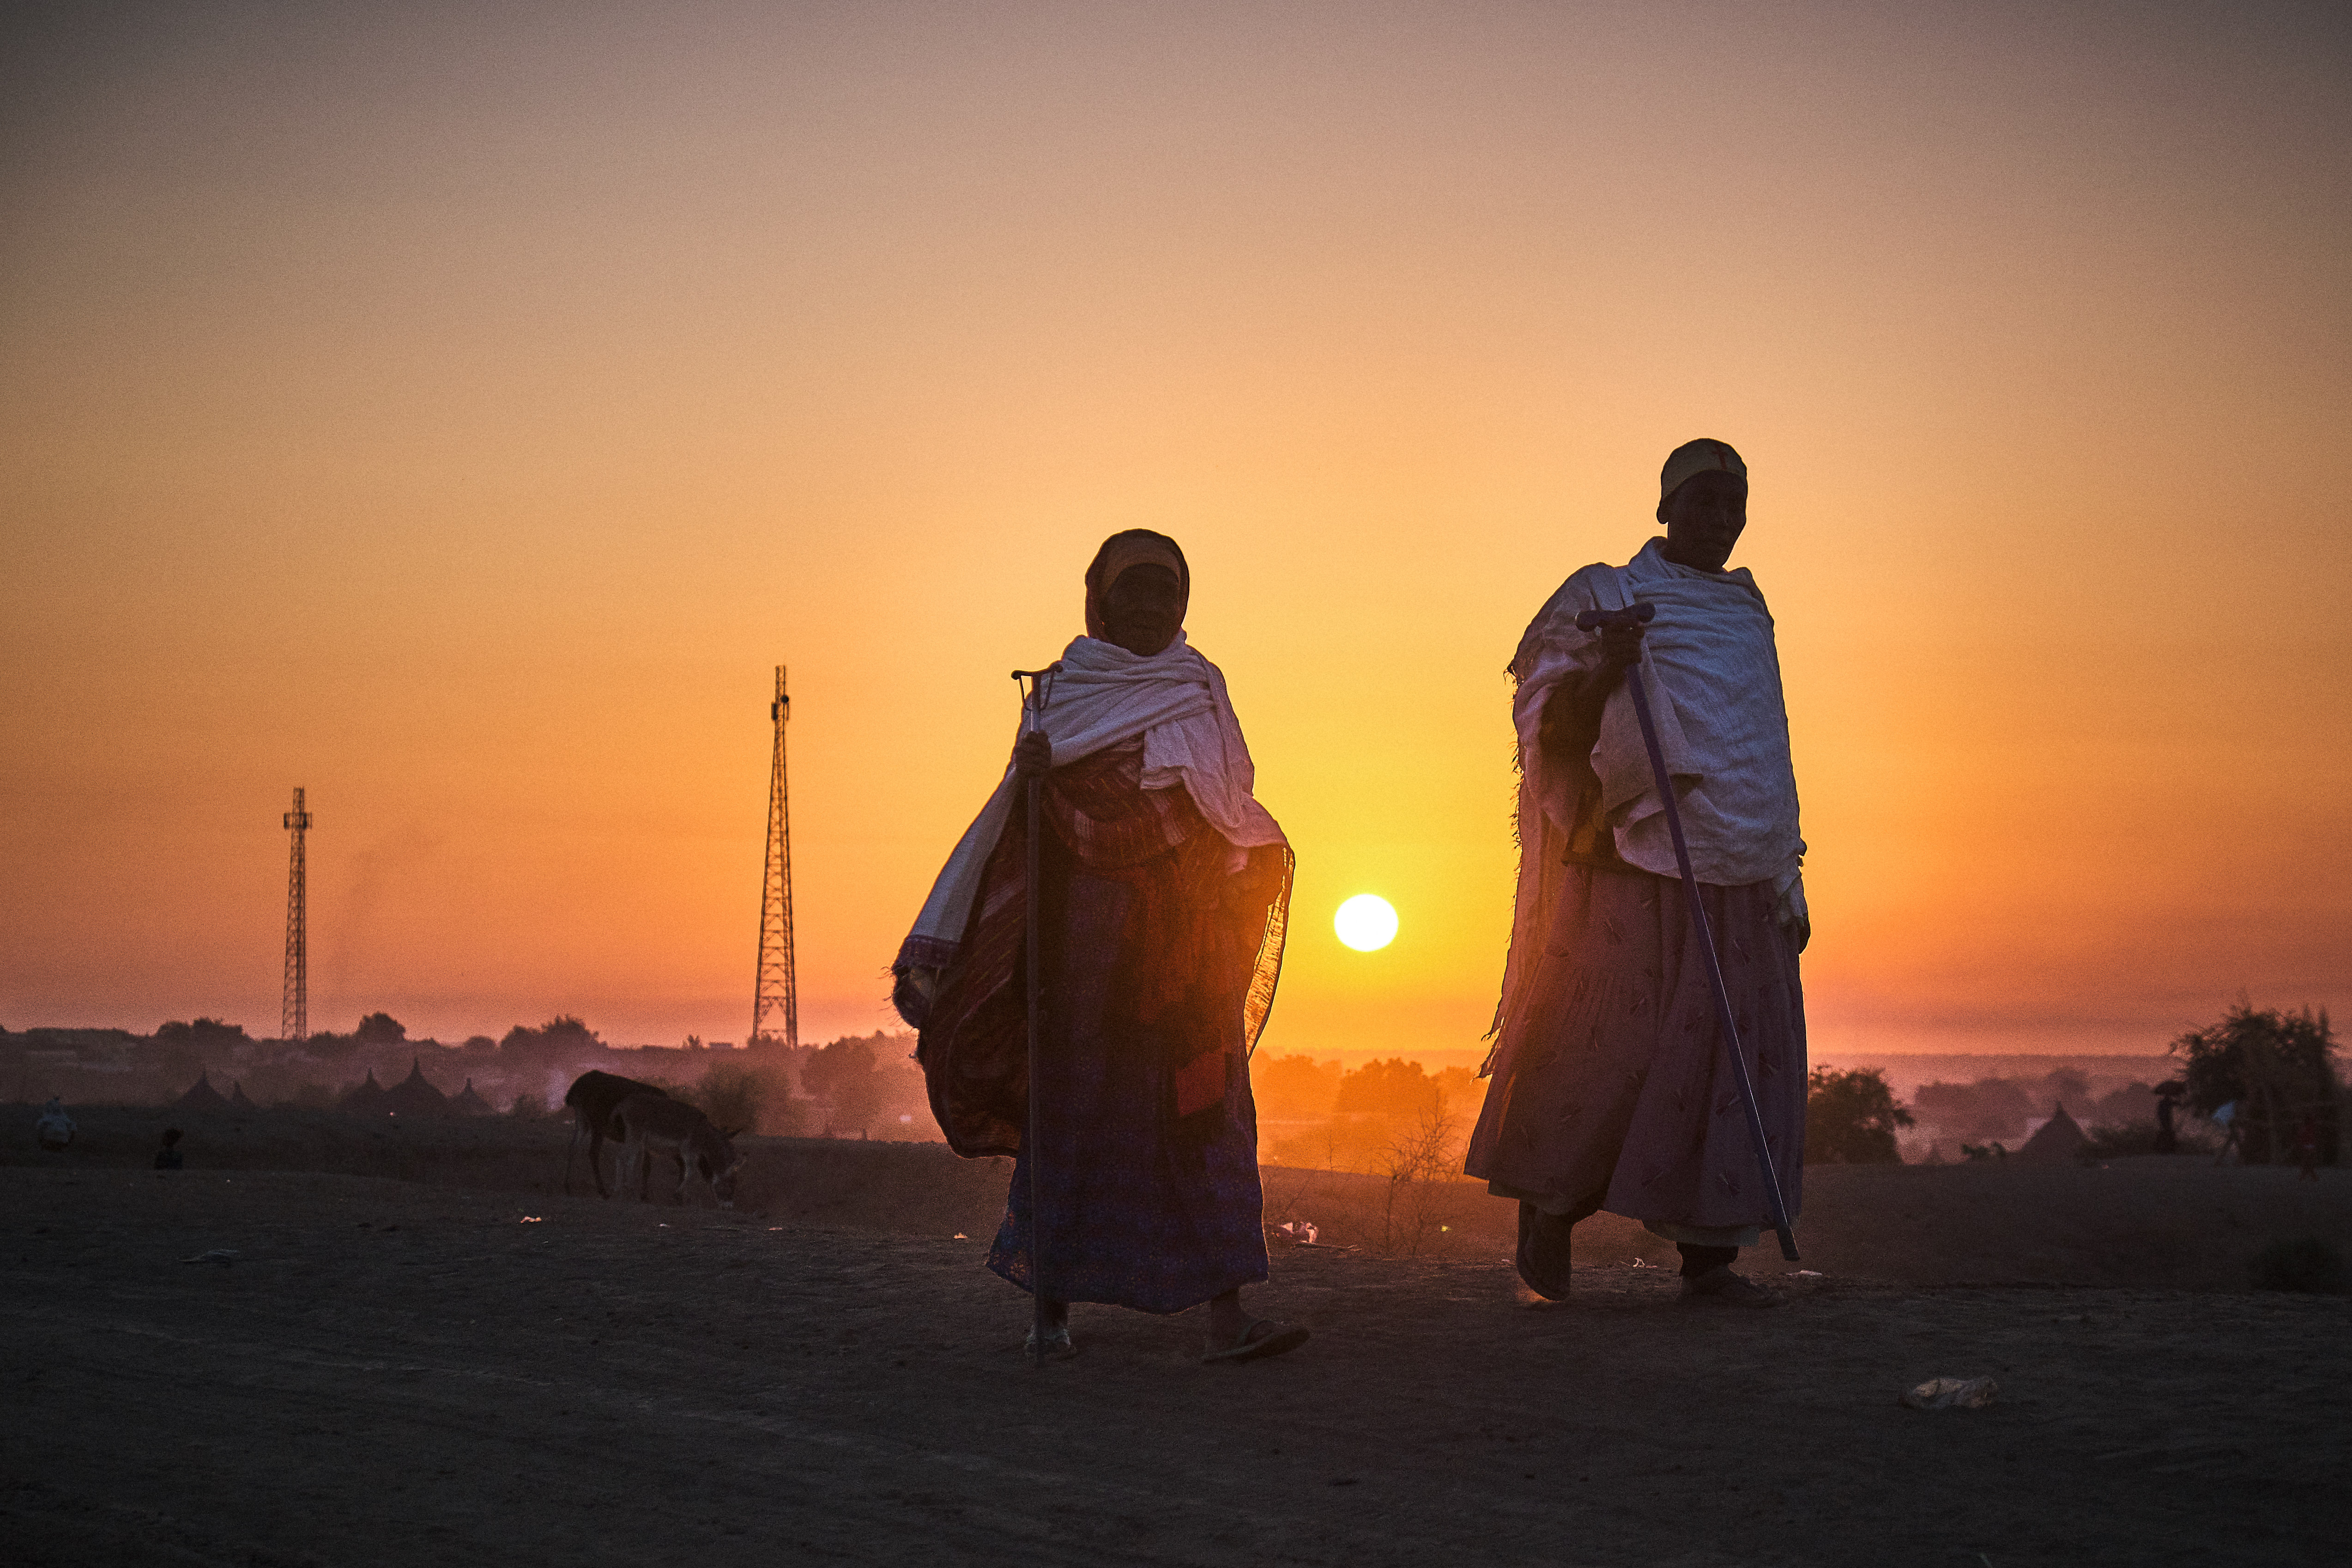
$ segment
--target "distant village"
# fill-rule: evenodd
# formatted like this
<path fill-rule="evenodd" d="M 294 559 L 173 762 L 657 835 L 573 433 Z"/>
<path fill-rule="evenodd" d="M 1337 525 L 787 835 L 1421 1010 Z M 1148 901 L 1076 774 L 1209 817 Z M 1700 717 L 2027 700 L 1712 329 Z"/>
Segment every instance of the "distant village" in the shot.
<path fill-rule="evenodd" d="M 54 1096 L 79 1105 L 185 1106 L 192 1111 L 329 1110 L 365 1117 L 545 1117 L 560 1113 L 564 1090 L 579 1073 L 596 1068 L 687 1092 L 729 1124 L 774 1135 L 936 1139 L 910 1034 L 882 1032 L 795 1048 L 768 1038 L 742 1049 L 689 1040 L 679 1047 L 609 1045 L 583 1019 L 562 1014 L 537 1027 L 517 1025 L 498 1040 L 481 1034 L 455 1044 L 410 1038 L 396 1018 L 375 1011 L 347 1034 L 321 1033 L 299 1041 L 252 1038 L 243 1027 L 214 1019 L 166 1022 L 149 1036 L 121 1030 L 40 1028 L 0 1032 L 0 1096 L 16 1103 L 37 1103 Z"/>
<path fill-rule="evenodd" d="M 320 1033 L 299 1041 L 252 1038 L 243 1027 L 214 1019 L 166 1022 L 148 1036 L 120 1030 L 42 1028 L 0 1032 L 0 1101 L 240 1113 L 301 1111 L 374 1119 L 545 1118 L 562 1114 L 565 1089 L 591 1068 L 655 1083 L 697 1104 L 722 1126 L 766 1135 L 939 1142 L 911 1033 L 881 1031 L 796 1048 L 769 1038 L 742 1048 L 689 1039 L 677 1047 L 610 1045 L 583 1019 L 566 1015 L 452 1044 L 410 1037 L 398 1019 L 379 1010 L 346 1034 Z M 1839 1150 L 1831 1127 L 1813 1126 L 1808 1158 L 1934 1163 L 2015 1156 L 2047 1128 L 2043 1145 L 2112 1154 L 2142 1153 L 2156 1134 L 2157 1083 L 2181 1073 L 2200 1091 L 2179 1107 L 2183 1148 L 2218 1146 L 2221 1132 L 2198 1113 L 2250 1092 L 2236 1053 L 2208 1054 L 2209 1069 L 2164 1056 L 2069 1059 L 1921 1058 L 1938 1076 L 1861 1084 L 1863 1075 L 1826 1071 L 1876 1098 L 1856 1113 L 1878 1126 L 1872 1151 Z M 1259 1051 L 1252 1069 L 1263 1154 L 1271 1165 L 1382 1173 L 1399 1165 L 1454 1166 L 1487 1085 L 1460 1066 L 1429 1071 L 1412 1059 L 1372 1060 L 1347 1069 L 1338 1061 Z M 2286 1124 L 2317 1106 L 2327 1161 L 2336 1159 L 2337 1086 L 2322 1021 L 2240 1009 L 2224 1026 L 2310 1031 L 2314 1096 L 2259 1118 Z M 2257 1132 L 2248 1154 L 2268 1159 L 2268 1133 Z M 1813 1122 L 1827 1103 L 1817 1082 Z"/>

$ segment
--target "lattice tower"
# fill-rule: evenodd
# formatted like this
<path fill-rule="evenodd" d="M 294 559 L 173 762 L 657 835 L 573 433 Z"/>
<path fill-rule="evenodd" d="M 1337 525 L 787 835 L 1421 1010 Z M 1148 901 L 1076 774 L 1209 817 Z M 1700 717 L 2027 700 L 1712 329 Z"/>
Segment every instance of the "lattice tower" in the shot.
<path fill-rule="evenodd" d="M 749 1044 L 776 1037 L 766 1028 L 772 1014 L 782 1014 L 782 1040 L 789 1047 L 797 1047 L 797 1009 L 789 832 L 786 742 L 789 710 L 785 667 L 779 665 L 771 711 L 773 747 L 754 1009 Z"/>
<path fill-rule="evenodd" d="M 312 816 L 305 808 L 305 791 L 300 786 L 293 789 L 292 809 L 283 815 L 283 824 L 290 832 L 289 865 L 280 1039 L 298 1041 L 307 1039 L 306 832 L 312 823 Z"/>

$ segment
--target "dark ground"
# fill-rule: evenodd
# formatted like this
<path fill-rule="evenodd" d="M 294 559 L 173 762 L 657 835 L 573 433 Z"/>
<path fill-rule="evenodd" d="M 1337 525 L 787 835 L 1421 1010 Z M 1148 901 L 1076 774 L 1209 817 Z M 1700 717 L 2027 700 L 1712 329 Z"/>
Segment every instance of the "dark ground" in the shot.
<path fill-rule="evenodd" d="M 1801 1227 L 1806 1266 L 1836 1277 L 1925 1285 L 2015 1283 L 2245 1290 L 2247 1259 L 2267 1242 L 2315 1234 L 2352 1253 L 2352 1172 L 2331 1170 L 2315 1184 L 2278 1167 L 2216 1167 L 2208 1158 L 2119 1159 L 2107 1167 L 1993 1165 L 1807 1167 Z M 45 1154 L 34 1143 L 35 1106 L 0 1104 L 0 1166 L 44 1170 L 147 1169 L 165 1124 L 184 1127 L 190 1172 L 301 1171 L 373 1176 L 542 1197 L 562 1192 L 570 1124 L 504 1118 L 418 1122 L 292 1110 L 198 1115 L 153 1109 L 73 1107 L 79 1131 L 70 1151 Z M 775 1220 L 933 1237 L 991 1234 L 1002 1215 L 1010 1161 L 961 1161 L 941 1144 L 750 1137 L 738 1206 Z M 1264 1168 L 1267 1221 L 1313 1220 L 1326 1242 L 1447 1260 L 1493 1262 L 1513 1248 L 1517 1208 L 1466 1180 L 1391 1186 L 1381 1177 L 1271 1166 Z M 1579 1259 L 1602 1263 L 1674 1263 L 1675 1249 L 1631 1221 L 1602 1214 L 1578 1228 Z M 583 1148 L 573 1172 L 578 1192 L 593 1191 Z M 1769 1246 L 1751 1266 L 1771 1272 L 1782 1265 Z"/>
<path fill-rule="evenodd" d="M 1255 1308 L 1312 1324 L 1316 1339 L 1287 1359 L 1235 1367 L 1198 1364 L 1199 1322 L 1078 1308 L 1079 1358 L 1033 1372 L 1017 1351 L 1026 1300 L 980 1270 L 985 1231 L 964 1240 L 341 1175 L 191 1169 L 169 1175 L 89 1165 L 1 1169 L 0 1553 L 11 1564 L 1047 1563 L 2333 1563 L 2347 1560 L 2343 1396 L 2352 1362 L 2352 1300 L 2154 1289 L 1900 1287 L 1829 1273 L 1772 1312 L 1682 1308 L 1664 1270 L 1591 1266 L 1567 1306 L 1528 1307 L 1506 1264 L 1283 1249 Z M 2003 1393 L 1990 1409 L 1920 1414 L 1895 1405 L 1903 1387 L 1934 1375 L 1996 1376 Z M 233 1262 L 182 1262 L 218 1247 Z"/>

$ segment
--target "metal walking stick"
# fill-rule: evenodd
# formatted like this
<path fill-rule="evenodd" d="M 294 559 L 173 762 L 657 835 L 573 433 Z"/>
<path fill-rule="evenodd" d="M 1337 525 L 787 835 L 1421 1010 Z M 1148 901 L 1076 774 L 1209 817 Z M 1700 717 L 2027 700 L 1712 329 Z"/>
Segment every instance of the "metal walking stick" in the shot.
<path fill-rule="evenodd" d="M 1027 1086 L 1024 1151 L 1027 1156 L 1031 1211 L 1030 1263 L 1033 1301 L 1032 1365 L 1042 1368 L 1046 1357 L 1047 1324 L 1041 1197 L 1040 1019 L 1042 1006 L 1040 918 L 1041 779 L 1033 776 L 1024 785 L 1025 829 L 1024 935 L 1027 1048 Z M 1011 674 L 1022 690 L 1022 737 L 1042 733 L 1042 720 L 1057 667 L 1038 671 L 1014 671 Z"/>
<path fill-rule="evenodd" d="M 1781 1190 L 1772 1161 L 1756 1093 L 1741 1052 L 1728 994 L 1688 852 L 1677 805 L 1637 662 L 1624 673 L 1666 820 L 1685 895 L 1707 971 L 1721 1033 L 1743 1104 L 1753 1147 L 1764 1184 L 1770 1218 L 1786 1260 L 1801 1261 Z M 1655 605 L 1641 601 L 1618 611 L 1590 611 L 1580 613 L 1575 623 L 1582 631 L 1646 623 L 1655 616 Z"/>

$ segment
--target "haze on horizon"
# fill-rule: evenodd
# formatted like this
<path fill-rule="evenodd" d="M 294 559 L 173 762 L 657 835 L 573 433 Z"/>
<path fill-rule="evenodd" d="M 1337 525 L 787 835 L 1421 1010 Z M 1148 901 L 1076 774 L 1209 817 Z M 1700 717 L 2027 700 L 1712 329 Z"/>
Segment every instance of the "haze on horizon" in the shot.
<path fill-rule="evenodd" d="M 772 665 L 792 666 L 793 848 L 804 1039 L 887 1022 L 882 969 L 1012 742 L 1012 669 L 1045 663 L 1078 630 L 1079 571 L 1105 533 L 1143 525 L 1176 535 L 1193 562 L 1192 640 L 1227 672 L 1269 804 L 1299 852 L 1294 938 L 1269 1051 L 1468 1049 L 1487 1026 L 1507 937 L 1514 858 L 1506 661 L 1528 617 L 1569 570 L 1642 545 L 1664 452 L 1695 434 L 1733 441 L 1753 467 L 1750 565 L 1779 618 L 1817 926 L 1806 976 L 1817 1051 L 2149 1051 L 2232 1001 L 2342 1007 L 2352 996 L 2352 635 L 2347 414 L 2352 408 L 2352 23 L 2326 5 L 760 5 L 20 6 L 0 37 L 0 632 L 8 671 L 0 763 L 0 1023 L 128 1026 L 205 1014 L 275 1028 L 289 789 L 310 790 L 312 1026 L 345 1030 L 376 1008 L 445 1040 L 575 1012 L 617 1041 L 741 1039 L 751 1006 Z M 1393 902 L 1401 935 L 1374 954 L 1340 946 L 1331 912 L 1359 892 Z"/>

